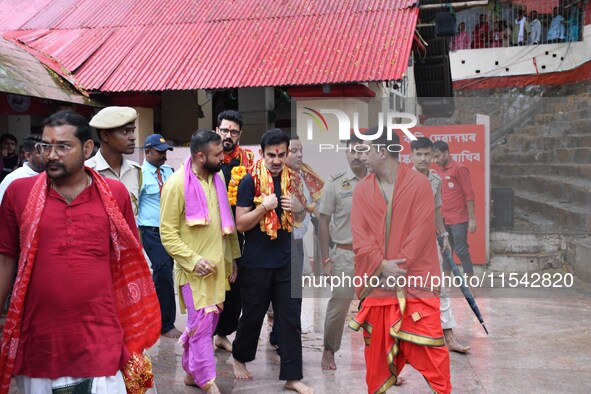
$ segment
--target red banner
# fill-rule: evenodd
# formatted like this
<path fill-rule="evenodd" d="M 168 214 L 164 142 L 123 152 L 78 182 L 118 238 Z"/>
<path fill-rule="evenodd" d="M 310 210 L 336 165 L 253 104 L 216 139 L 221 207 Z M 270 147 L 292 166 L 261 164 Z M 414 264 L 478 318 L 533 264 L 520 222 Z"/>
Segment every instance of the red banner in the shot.
<path fill-rule="evenodd" d="M 469 169 L 475 196 L 475 212 L 477 224 L 476 232 L 468 235 L 468 239 L 470 254 L 474 264 L 486 264 L 486 253 L 487 247 L 486 230 L 489 225 L 486 213 L 487 202 L 489 198 L 486 194 L 486 181 L 487 175 L 486 164 L 488 160 L 488 150 L 486 146 L 485 130 L 484 125 L 469 125 L 433 126 L 418 126 L 411 129 L 412 133 L 417 137 L 428 137 L 434 142 L 440 140 L 445 142 L 449 145 L 450 155 L 452 159 L 464 165 Z M 412 167 L 410 140 L 405 135 L 401 142 L 403 149 L 400 155 L 400 161 Z M 433 163 L 430 170 L 437 172 L 438 166 Z M 460 262 L 456 255 L 455 260 Z"/>

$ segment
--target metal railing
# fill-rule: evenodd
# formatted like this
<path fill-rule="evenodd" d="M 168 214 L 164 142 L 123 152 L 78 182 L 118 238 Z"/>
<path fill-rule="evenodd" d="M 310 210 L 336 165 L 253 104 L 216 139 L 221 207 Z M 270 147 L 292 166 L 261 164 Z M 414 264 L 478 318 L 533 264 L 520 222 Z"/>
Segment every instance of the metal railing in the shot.
<path fill-rule="evenodd" d="M 477 7 L 462 11 L 456 13 L 457 30 L 456 35 L 449 40 L 450 50 L 507 47 L 578 41 L 582 40 L 582 33 L 585 11 L 585 2 L 580 0 L 515 0 L 511 2 L 498 0 L 490 1 L 487 7 Z"/>

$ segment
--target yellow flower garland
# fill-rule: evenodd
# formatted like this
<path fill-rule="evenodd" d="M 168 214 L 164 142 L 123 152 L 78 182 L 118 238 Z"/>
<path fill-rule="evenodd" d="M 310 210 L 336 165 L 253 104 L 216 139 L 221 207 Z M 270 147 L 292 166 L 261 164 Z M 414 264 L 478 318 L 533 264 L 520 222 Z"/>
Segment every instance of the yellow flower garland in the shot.
<path fill-rule="evenodd" d="M 237 166 L 232 168 L 231 173 L 231 179 L 228 186 L 228 198 L 231 206 L 236 206 L 237 200 L 237 195 L 238 187 L 239 183 L 243 177 L 247 174 L 247 170 L 245 166 Z"/>

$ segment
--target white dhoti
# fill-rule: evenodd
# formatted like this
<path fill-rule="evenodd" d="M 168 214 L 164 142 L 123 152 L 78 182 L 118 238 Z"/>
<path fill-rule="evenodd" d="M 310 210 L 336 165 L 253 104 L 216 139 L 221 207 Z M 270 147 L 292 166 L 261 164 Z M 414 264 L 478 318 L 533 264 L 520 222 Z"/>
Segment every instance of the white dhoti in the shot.
<path fill-rule="evenodd" d="M 443 281 L 442 281 L 440 297 L 440 314 L 441 324 L 443 329 L 451 329 L 456 326 L 456 322 L 453 315 L 452 310 L 451 298 L 443 285 Z M 442 264 L 443 262 L 443 257 L 438 247 L 438 255 L 441 272 L 443 272 Z"/>
<path fill-rule="evenodd" d="M 80 384 L 84 384 L 86 380 L 90 379 L 92 381 L 87 383 L 91 388 L 89 393 L 96 394 L 125 394 L 127 393 L 122 374 L 119 370 L 115 376 L 88 378 L 61 377 L 56 379 L 40 378 L 33 378 L 21 375 L 15 377 L 19 390 L 23 394 L 51 394 L 53 389 L 63 389 Z"/>

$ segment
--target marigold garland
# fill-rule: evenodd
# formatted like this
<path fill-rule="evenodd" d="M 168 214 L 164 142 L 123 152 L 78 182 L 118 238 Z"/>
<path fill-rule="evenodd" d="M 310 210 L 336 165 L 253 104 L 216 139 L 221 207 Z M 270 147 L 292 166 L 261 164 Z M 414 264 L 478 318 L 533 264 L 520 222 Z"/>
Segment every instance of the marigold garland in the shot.
<path fill-rule="evenodd" d="M 237 200 L 237 196 L 238 186 L 242 178 L 247 174 L 247 170 L 245 166 L 237 166 L 232 168 L 231 173 L 231 178 L 228 187 L 228 198 L 231 206 L 236 206 Z"/>

